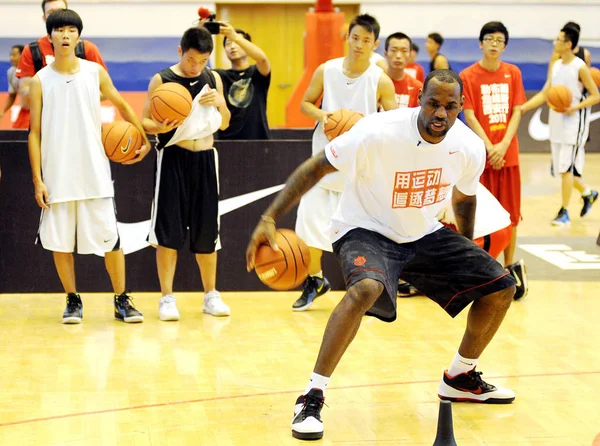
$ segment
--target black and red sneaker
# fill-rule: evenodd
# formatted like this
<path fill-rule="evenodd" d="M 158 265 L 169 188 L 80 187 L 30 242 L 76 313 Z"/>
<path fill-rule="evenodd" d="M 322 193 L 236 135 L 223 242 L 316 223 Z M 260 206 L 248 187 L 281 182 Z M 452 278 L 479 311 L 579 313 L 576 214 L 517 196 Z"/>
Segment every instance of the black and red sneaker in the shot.
<path fill-rule="evenodd" d="M 438 392 L 439 399 L 457 402 L 469 402 L 493 404 L 508 404 L 515 400 L 515 394 L 512 390 L 494 386 L 485 382 L 481 377 L 482 373 L 474 370 L 451 377 L 446 369 L 439 385 Z"/>
<path fill-rule="evenodd" d="M 319 414 L 325 401 L 322 389 L 313 388 L 305 395 L 299 396 L 296 402 L 294 410 L 294 417 L 292 423 L 292 437 L 303 440 L 317 440 L 323 438 L 324 428 Z"/>

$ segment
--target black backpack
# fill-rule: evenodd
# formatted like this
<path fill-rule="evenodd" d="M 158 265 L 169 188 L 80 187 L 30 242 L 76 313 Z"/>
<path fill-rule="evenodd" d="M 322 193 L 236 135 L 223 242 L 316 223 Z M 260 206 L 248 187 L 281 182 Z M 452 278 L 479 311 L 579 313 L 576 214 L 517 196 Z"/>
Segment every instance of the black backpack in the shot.
<path fill-rule="evenodd" d="M 43 67 L 43 56 L 39 47 L 38 41 L 34 41 L 29 44 L 33 61 L 35 73 L 39 72 Z M 86 59 L 85 54 L 85 50 L 84 43 L 81 39 L 77 44 L 75 48 L 75 55 L 79 58 Z"/>

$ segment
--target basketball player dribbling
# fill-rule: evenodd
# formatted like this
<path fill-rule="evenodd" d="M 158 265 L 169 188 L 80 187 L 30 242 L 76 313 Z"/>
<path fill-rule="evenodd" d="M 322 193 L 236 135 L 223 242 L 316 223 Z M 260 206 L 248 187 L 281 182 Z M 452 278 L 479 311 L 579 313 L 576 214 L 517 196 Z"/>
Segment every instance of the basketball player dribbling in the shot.
<path fill-rule="evenodd" d="M 598 197 L 598 192 L 589 188 L 582 180 L 586 142 L 589 134 L 590 118 L 590 108 L 600 102 L 600 95 L 585 61 L 575 56 L 572 49 L 578 46 L 579 34 L 576 28 L 569 26 L 564 26 L 554 42 L 554 50 L 561 57 L 550 64 L 548 78 L 542 90 L 526 102 L 522 107 L 523 113 L 537 108 L 546 102 L 549 88 L 555 85 L 563 85 L 570 89 L 572 94 L 571 107 L 561 114 L 551 108 L 549 115 L 549 123 L 553 173 L 562 175 L 561 187 L 562 197 L 561 207 L 556 217 L 551 221 L 552 225 L 559 226 L 570 224 L 568 209 L 573 187 L 580 192 L 584 203 L 580 213 L 581 218 L 587 214 Z"/>
<path fill-rule="evenodd" d="M 349 52 L 347 56 L 328 61 L 318 67 L 304 96 L 301 106 L 302 113 L 318 122 L 312 138 L 313 156 L 321 151 L 328 141 L 323 130 L 327 118 L 332 112 L 343 108 L 359 112 L 365 115 L 376 113 L 380 103 L 384 110 L 397 109 L 393 83 L 381 68 L 370 61 L 371 54 L 378 45 L 380 26 L 375 18 L 366 14 L 357 16 L 350 22 L 347 40 Z M 295 311 L 303 311 L 309 309 L 315 298 L 330 290 L 330 286 L 321 269 L 321 257 L 323 251 L 331 252 L 332 248 L 327 232 L 331 217 L 337 206 L 345 180 L 342 173 L 334 173 L 323 178 L 321 182 L 302 198 L 298 210 L 296 229 L 298 236 L 306 242 L 311 252 L 311 261 L 309 267 L 309 276 L 304 283 L 302 294 L 291 307 Z M 323 96 L 321 108 L 316 105 Z"/>
<path fill-rule="evenodd" d="M 46 249 L 53 252 L 54 262 L 67 297 L 66 307 L 63 314 L 63 323 L 81 323 L 83 316 L 83 304 L 76 287 L 73 251 L 81 254 L 104 254 L 106 267 L 114 289 L 114 317 L 125 322 L 143 322 L 143 316 L 134 306 L 132 298 L 126 293 L 125 259 L 118 234 L 114 200 L 114 191 L 109 162 L 102 145 L 101 134 L 101 94 L 113 103 L 124 118 L 138 129 L 143 138 L 143 145 L 137 152 L 137 157 L 125 164 L 131 164 L 141 161 L 151 147 L 134 111 L 121 97 L 104 68 L 97 63 L 76 58 L 75 48 L 83 28 L 82 20 L 75 11 L 64 9 L 53 12 L 46 21 L 46 27 L 55 51 L 55 61 L 41 70 L 32 78 L 30 92 L 30 115 L 29 152 L 36 200 L 42 211 L 37 241 Z"/>

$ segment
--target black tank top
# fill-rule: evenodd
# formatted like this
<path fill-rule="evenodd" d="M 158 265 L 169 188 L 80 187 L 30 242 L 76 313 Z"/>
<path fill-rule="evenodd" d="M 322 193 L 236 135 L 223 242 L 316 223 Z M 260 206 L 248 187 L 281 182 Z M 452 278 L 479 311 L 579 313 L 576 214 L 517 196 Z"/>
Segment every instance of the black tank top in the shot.
<path fill-rule="evenodd" d="M 435 60 L 443 54 L 439 53 L 430 61 L 430 72 L 434 71 L 435 69 Z M 452 70 L 449 60 L 448 61 L 448 69 Z"/>
<path fill-rule="evenodd" d="M 216 80 L 210 68 L 206 67 L 200 74 L 198 77 L 191 78 L 179 76 L 170 68 L 165 69 L 158 73 L 161 77 L 162 83 L 175 82 L 185 87 L 190 93 L 193 99 L 197 96 L 205 85 L 208 84 L 210 88 L 216 89 Z M 156 149 L 161 150 L 171 139 L 177 129 L 174 129 L 169 132 L 157 135 L 157 142 Z"/>
<path fill-rule="evenodd" d="M 575 56 L 579 58 L 585 62 L 585 52 L 584 48 L 580 46 L 578 51 L 575 54 Z"/>

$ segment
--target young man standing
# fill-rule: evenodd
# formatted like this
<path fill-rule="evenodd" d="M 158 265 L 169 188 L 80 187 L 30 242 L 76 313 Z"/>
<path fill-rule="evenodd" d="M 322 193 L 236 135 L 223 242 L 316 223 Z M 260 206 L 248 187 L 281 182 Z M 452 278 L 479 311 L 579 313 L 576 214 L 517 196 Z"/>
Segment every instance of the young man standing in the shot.
<path fill-rule="evenodd" d="M 415 43 L 411 41 L 411 46 L 410 57 L 407 64 L 406 63 L 405 72 L 422 83 L 424 82 L 425 76 L 424 69 L 419 63 L 415 62 L 419 52 L 419 46 Z"/>
<path fill-rule="evenodd" d="M 215 69 L 222 79 L 224 93 L 231 116 L 229 127 L 218 132 L 216 138 L 226 140 L 247 140 L 270 139 L 270 134 L 267 116 L 267 99 L 271 78 L 271 68 L 269 60 L 263 50 L 251 41 L 251 36 L 242 30 L 233 28 L 231 24 L 224 22 L 220 22 L 220 34 L 224 36 L 223 44 L 226 54 L 232 65 L 232 69 Z M 249 58 L 255 61 L 255 65 L 250 65 Z"/>
<path fill-rule="evenodd" d="M 56 269 L 67 296 L 67 304 L 63 316 L 63 323 L 81 323 L 83 316 L 83 307 L 76 285 L 73 253 L 76 249 L 79 254 L 104 254 L 106 267 L 113 285 L 115 318 L 125 322 L 143 322 L 143 315 L 135 309 L 132 299 L 126 292 L 125 257 L 120 245 L 114 201 L 114 191 L 109 162 L 103 147 L 101 137 L 101 112 L 100 97 L 101 93 L 114 104 L 125 119 L 134 125 L 143 136 L 144 144 L 138 152 L 138 156 L 127 164 L 138 162 L 149 152 L 150 145 L 134 112 L 118 93 L 105 69 L 96 63 L 80 59 L 74 53 L 83 27 L 81 19 L 73 10 L 63 9 L 53 13 L 46 22 L 47 31 L 54 49 L 55 59 L 32 78 L 30 93 L 31 127 L 29 135 L 29 152 L 37 203 L 43 209 L 37 240 L 44 248 L 53 252 Z"/>
<path fill-rule="evenodd" d="M 440 50 L 443 44 L 444 40 L 442 36 L 438 33 L 432 33 L 428 35 L 425 45 L 426 50 L 430 56 L 430 72 L 441 69 L 451 69 L 450 64 L 446 56 L 440 53 Z"/>
<path fill-rule="evenodd" d="M 51 63 L 54 59 L 54 48 L 48 36 L 44 36 L 36 41 L 29 44 L 24 48 L 21 58 L 17 67 L 16 75 L 19 80 L 19 90 L 18 92 L 23 112 L 16 124 L 20 128 L 29 128 L 29 84 L 33 76 L 43 67 Z M 85 40 L 80 40 L 75 49 L 76 56 L 80 58 L 98 63 L 106 70 L 104 62 L 96 45 L 89 41 Z M 68 8 L 68 4 L 66 0 L 43 0 L 41 4 L 43 12 L 43 21 L 46 22 L 48 18 L 54 11 L 61 10 Z"/>
<path fill-rule="evenodd" d="M 8 89 L 8 96 L 3 107 L 0 111 L 0 120 L 4 117 L 5 113 L 11 109 L 16 99 L 18 90 L 19 82 L 16 76 L 16 68 L 18 64 L 24 48 L 23 45 L 13 45 L 9 54 L 11 66 L 7 71 Z M 20 128 L 17 126 L 19 119 L 13 124 L 13 128 Z"/>
<path fill-rule="evenodd" d="M 375 18 L 366 14 L 355 17 L 350 24 L 347 42 L 349 47 L 348 55 L 342 58 L 332 59 L 319 66 L 315 72 L 301 104 L 302 113 L 318 122 L 313 134 L 312 143 L 313 156 L 321 152 L 328 142 L 323 129 L 328 116 L 333 112 L 342 108 L 357 111 L 365 116 L 376 112 L 380 103 L 384 110 L 397 109 L 393 83 L 381 68 L 370 61 L 371 54 L 377 46 L 380 28 L 379 24 Z M 321 267 L 322 251 L 332 251 L 331 243 L 327 234 L 330 221 L 339 201 L 345 182 L 344 174 L 336 172 L 323 178 L 310 192 L 303 197 L 298 208 L 296 232 L 308 245 L 311 253 L 311 259 L 308 271 L 309 276 L 304 283 L 303 293 L 292 306 L 293 311 L 303 311 L 310 307 L 315 298 L 330 290 L 329 282 L 324 278 Z M 322 96 L 321 107 L 317 105 Z"/>
<path fill-rule="evenodd" d="M 387 75 L 391 78 L 395 88 L 397 107 L 418 107 L 418 96 L 423 84 L 406 73 L 405 67 L 410 57 L 411 39 L 405 34 L 400 32 L 396 32 L 387 37 L 385 44 L 385 54 L 388 64 Z"/>
<path fill-rule="evenodd" d="M 550 138 L 552 155 L 552 165 L 554 174 L 561 174 L 562 203 L 557 216 L 551 221 L 554 226 L 562 226 L 570 223 L 568 208 L 573 187 L 579 191 L 583 200 L 583 206 L 580 213 L 581 218 L 587 214 L 598 197 L 598 192 L 587 187 L 582 180 L 586 142 L 589 134 L 590 118 L 590 108 L 600 102 L 600 95 L 585 61 L 575 56 L 573 49 L 577 47 L 579 36 L 577 29 L 570 26 L 564 26 L 554 42 L 554 50 L 561 57 L 550 65 L 547 81 L 541 91 L 526 102 L 522 107 L 523 114 L 540 106 L 547 101 L 548 90 L 554 85 L 564 85 L 571 90 L 572 98 L 571 107 L 562 113 L 551 109 L 549 115 Z"/>
<path fill-rule="evenodd" d="M 515 281 L 498 262 L 472 241 L 477 200 L 475 196 L 485 163 L 485 149 L 480 138 L 461 122 L 456 120 L 462 105 L 462 83 L 458 75 L 448 70 L 437 70 L 427 76 L 420 99 L 421 108 L 407 108 L 366 116 L 348 132 L 335 139 L 318 154 L 305 162 L 289 177 L 284 188 L 264 213 L 254 231 L 246 252 L 248 270 L 253 269 L 256 250 L 262 242 L 273 245 L 277 221 L 312 187 L 324 176 L 338 170 L 344 173 L 347 179 L 340 203 L 332 219 L 330 233 L 336 255 L 342 267 L 347 291 L 329 319 L 314 368 L 306 388 L 296 401 L 291 434 L 298 439 L 312 440 L 322 438 L 324 429 L 320 414 L 330 378 L 358 331 L 365 314 L 389 323 L 396 319 L 396 291 L 399 277 L 412 283 L 453 317 L 470 305 L 466 329 L 460 346 L 448 370 L 443 373 L 436 393 L 443 400 L 502 404 L 511 403 L 516 397 L 512 390 L 494 386 L 484 381 L 476 369 L 479 358 L 499 328 L 513 300 Z M 447 200 L 451 200 L 460 234 L 443 226 L 436 217 Z"/>
<path fill-rule="evenodd" d="M 482 183 L 511 215 L 512 232 L 510 244 L 504 252 L 504 264 L 515 277 L 518 285 L 526 283 L 524 261 L 520 260 L 514 264 L 514 254 L 517 237 L 517 227 L 521 219 L 521 185 L 519 161 L 519 143 L 516 135 L 521 117 L 521 106 L 527 101 L 520 71 L 517 66 L 499 60 L 509 41 L 508 29 L 500 22 L 489 22 L 482 27 L 479 35 L 480 47 L 483 55 L 482 59 L 459 73 L 464 85 L 464 113 L 467 124 L 484 141 L 487 152 L 486 167 L 481 178 Z M 519 287 L 515 296 L 518 300 L 524 295 L 525 291 Z"/>
<path fill-rule="evenodd" d="M 159 319 L 165 321 L 174 321 L 180 318 L 173 289 L 173 285 L 179 249 L 183 248 L 189 231 L 190 250 L 194 253 L 199 269 L 204 291 L 203 311 L 214 316 L 230 316 L 230 309 L 222 300 L 216 288 L 217 251 L 220 247 L 218 203 L 219 199 L 218 178 L 218 155 L 213 146 L 214 141 L 213 134 L 220 129 L 226 129 L 231 116 L 223 95 L 223 86 L 219 75 L 206 66 L 213 50 L 212 35 L 203 27 L 189 28 L 182 36 L 179 48 L 180 62 L 157 73 L 150 82 L 142 120 L 145 131 L 157 135 L 157 166 L 149 243 L 156 247 L 156 261 L 162 296 L 159 303 Z M 170 82 L 178 83 L 189 91 L 195 103 L 189 116 L 183 122 L 171 121 L 157 122 L 151 117 L 150 102 L 153 93 L 160 85 Z"/>

